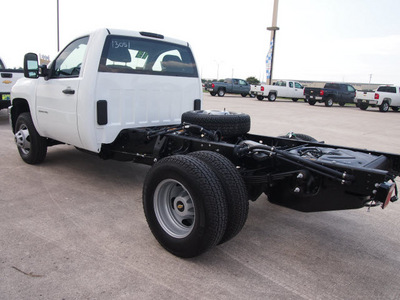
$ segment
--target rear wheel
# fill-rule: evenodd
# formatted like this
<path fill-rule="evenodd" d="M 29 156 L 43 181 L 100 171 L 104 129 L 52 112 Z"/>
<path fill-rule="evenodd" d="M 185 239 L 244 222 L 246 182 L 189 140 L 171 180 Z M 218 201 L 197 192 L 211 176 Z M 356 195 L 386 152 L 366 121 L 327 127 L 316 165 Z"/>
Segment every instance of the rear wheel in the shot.
<path fill-rule="evenodd" d="M 31 164 L 38 164 L 42 162 L 45 158 L 47 153 L 47 143 L 46 139 L 40 136 L 36 130 L 31 117 L 30 113 L 26 112 L 19 115 L 16 122 L 15 131 L 15 141 L 17 145 L 19 153 L 21 157 L 26 163 Z"/>
<path fill-rule="evenodd" d="M 212 96 L 216 96 L 216 92 L 210 92 L 211 97 Z"/>
<path fill-rule="evenodd" d="M 325 102 L 325 106 L 327 107 L 331 107 L 333 105 L 333 101 L 334 102 L 332 97 L 330 97 L 326 99 Z"/>
<path fill-rule="evenodd" d="M 258 100 L 262 101 L 264 98 L 263 96 L 259 95 L 257 97 Z"/>
<path fill-rule="evenodd" d="M 221 88 L 221 89 L 218 90 L 218 95 L 219 97 L 223 97 L 225 94 L 225 90 Z"/>
<path fill-rule="evenodd" d="M 361 103 L 363 102 L 359 103 L 359 108 L 362 110 L 367 110 L 367 109 L 369 105 L 366 103 Z"/>
<path fill-rule="evenodd" d="M 292 98 L 293 103 L 294 102 L 297 102 L 299 100 L 296 98 Z"/>
<path fill-rule="evenodd" d="M 276 94 L 274 93 L 270 93 L 268 96 L 268 100 L 273 102 L 274 101 L 276 100 Z"/>
<path fill-rule="evenodd" d="M 151 168 L 146 177 L 143 189 L 143 206 L 146 219 L 151 230 L 156 239 L 166 250 L 179 257 L 191 257 L 198 256 L 217 244 L 223 236 L 226 228 L 227 220 L 227 210 L 225 194 L 220 182 L 215 173 L 199 159 L 191 156 L 176 155 L 162 159 Z"/>
<path fill-rule="evenodd" d="M 346 103 L 344 102 L 339 102 L 339 106 L 343 107 L 343 105 L 344 107 Z"/>
<path fill-rule="evenodd" d="M 396 112 L 399 111 L 399 107 L 392 106 L 391 109 Z"/>
<path fill-rule="evenodd" d="M 383 101 L 381 105 L 379 106 L 379 110 L 382 112 L 387 112 L 389 110 L 389 106 L 390 107 L 388 102 L 387 101 Z"/>
<path fill-rule="evenodd" d="M 309 105 L 313 105 L 311 106 L 315 105 L 316 101 L 317 100 L 309 99 L 308 101 Z"/>
<path fill-rule="evenodd" d="M 228 218 L 226 230 L 219 244 L 221 244 L 231 239 L 239 233 L 243 227 L 247 219 L 249 207 L 247 190 L 243 180 L 235 166 L 230 160 L 218 153 L 209 151 L 198 151 L 190 154 L 190 156 L 196 157 L 203 161 L 212 169 L 219 179 L 224 190 L 227 202 Z"/>

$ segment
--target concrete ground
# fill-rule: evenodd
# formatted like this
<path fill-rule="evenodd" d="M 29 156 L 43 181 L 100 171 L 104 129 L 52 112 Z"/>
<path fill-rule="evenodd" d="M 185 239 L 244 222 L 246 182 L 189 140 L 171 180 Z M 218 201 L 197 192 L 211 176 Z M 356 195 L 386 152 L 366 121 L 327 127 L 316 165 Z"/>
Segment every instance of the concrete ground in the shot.
<path fill-rule="evenodd" d="M 142 183 L 149 166 L 103 160 L 80 152 L 69 146 L 50 147 L 45 162 L 37 166 L 27 165 L 20 159 L 9 127 L 6 111 L 0 113 L 0 154 L 1 160 L 0 183 L 0 299 L 325 299 L 400 299 L 400 202 L 391 204 L 384 210 L 378 208 L 347 211 L 312 213 L 301 213 L 270 204 L 264 195 L 255 202 L 251 202 L 248 220 L 240 234 L 232 240 L 194 259 L 180 259 L 166 252 L 153 237 L 147 225 L 142 209 Z M 280 135 L 291 131 L 308 134 L 329 143 L 400 153 L 400 112 L 381 113 L 376 109 L 360 110 L 353 106 L 327 108 L 320 104 L 313 106 L 304 103 L 278 99 L 275 103 L 229 95 L 221 98 L 204 95 L 204 108 L 214 108 L 249 113 L 253 119 L 251 132 L 266 135 Z"/>

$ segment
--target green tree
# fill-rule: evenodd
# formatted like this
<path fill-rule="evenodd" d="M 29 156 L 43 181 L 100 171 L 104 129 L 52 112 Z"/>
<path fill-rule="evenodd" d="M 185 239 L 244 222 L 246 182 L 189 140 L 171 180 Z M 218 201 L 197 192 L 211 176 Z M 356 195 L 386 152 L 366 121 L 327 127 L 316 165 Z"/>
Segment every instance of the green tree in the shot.
<path fill-rule="evenodd" d="M 253 76 L 249 77 L 245 80 L 250 84 L 256 85 L 260 84 L 260 81 L 256 78 Z"/>

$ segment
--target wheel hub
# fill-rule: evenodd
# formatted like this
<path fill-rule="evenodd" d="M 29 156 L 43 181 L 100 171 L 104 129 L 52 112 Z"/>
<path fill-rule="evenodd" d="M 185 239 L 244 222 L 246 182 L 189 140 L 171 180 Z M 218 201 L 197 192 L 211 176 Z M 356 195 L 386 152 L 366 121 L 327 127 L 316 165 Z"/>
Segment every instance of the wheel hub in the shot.
<path fill-rule="evenodd" d="M 173 207 L 175 211 L 176 214 L 180 217 L 187 217 L 191 215 L 192 215 L 193 208 L 193 204 L 192 204 L 189 196 L 179 196 L 174 199 Z"/>
<path fill-rule="evenodd" d="M 161 182 L 156 188 L 154 198 L 154 208 L 156 216 L 161 227 L 170 235 L 176 238 L 183 238 L 190 234 L 191 230 L 193 229 L 195 218 L 195 207 L 192 199 L 190 195 L 183 185 L 176 181 L 171 179 L 168 179 Z"/>
<path fill-rule="evenodd" d="M 15 135 L 15 141 L 17 145 L 22 151 L 22 152 L 26 154 L 29 153 L 31 147 L 30 144 L 30 137 L 29 132 L 27 128 L 23 126 L 22 125 L 20 129 Z"/>

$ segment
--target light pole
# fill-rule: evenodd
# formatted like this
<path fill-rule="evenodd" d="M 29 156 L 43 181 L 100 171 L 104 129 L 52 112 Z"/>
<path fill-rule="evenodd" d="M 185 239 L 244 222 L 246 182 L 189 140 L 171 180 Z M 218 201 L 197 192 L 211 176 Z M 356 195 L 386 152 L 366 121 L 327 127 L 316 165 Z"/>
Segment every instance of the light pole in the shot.
<path fill-rule="evenodd" d="M 59 0 L 57 0 L 57 52 L 59 52 L 60 45 L 59 36 Z"/>
<path fill-rule="evenodd" d="M 271 54 L 269 59 L 267 55 L 267 60 L 270 59 L 270 66 L 269 70 L 267 68 L 267 78 L 269 86 L 272 82 L 273 63 L 274 57 L 274 52 L 276 41 L 276 31 L 280 29 L 277 26 L 277 22 L 278 2 L 280 0 L 274 0 L 274 7 L 273 12 L 272 25 L 271 27 L 267 27 L 267 30 L 271 31 L 270 43 L 271 47 L 270 50 Z M 269 71 L 269 75 L 268 72 L 268 70 Z"/>

